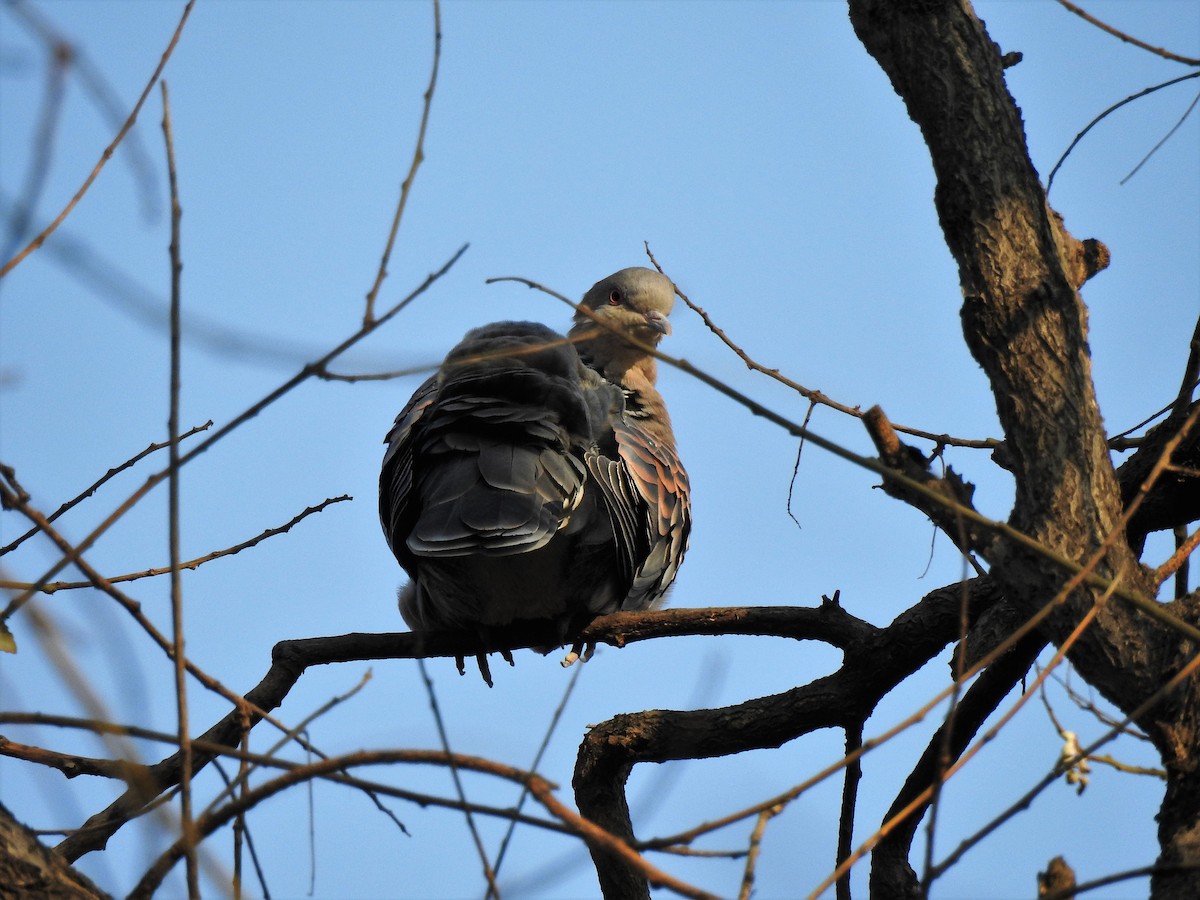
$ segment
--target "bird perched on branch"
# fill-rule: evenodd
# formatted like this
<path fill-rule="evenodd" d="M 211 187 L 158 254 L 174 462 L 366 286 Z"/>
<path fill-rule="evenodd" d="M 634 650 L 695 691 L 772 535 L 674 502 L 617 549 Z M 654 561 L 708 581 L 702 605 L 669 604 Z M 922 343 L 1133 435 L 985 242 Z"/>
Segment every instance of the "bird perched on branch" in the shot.
<path fill-rule="evenodd" d="M 670 329 L 667 317 L 674 303 L 674 286 L 664 275 L 647 268 L 626 268 L 598 282 L 585 295 L 566 338 L 535 322 L 499 322 L 471 330 L 446 358 L 438 372 L 418 388 L 389 431 L 380 482 L 380 516 L 389 546 L 411 579 L 398 594 L 401 613 L 413 631 L 473 629 L 486 639 L 490 628 L 540 620 L 554 622 L 558 644 L 574 638 L 594 617 L 621 610 L 645 610 L 661 600 L 673 581 L 686 548 L 690 524 L 689 480 L 677 455 L 668 412 L 656 385 L 656 358 L 649 352 Z M 565 666 L 576 659 L 583 645 L 576 640 Z M 479 667 L 490 685 L 485 655 Z"/>

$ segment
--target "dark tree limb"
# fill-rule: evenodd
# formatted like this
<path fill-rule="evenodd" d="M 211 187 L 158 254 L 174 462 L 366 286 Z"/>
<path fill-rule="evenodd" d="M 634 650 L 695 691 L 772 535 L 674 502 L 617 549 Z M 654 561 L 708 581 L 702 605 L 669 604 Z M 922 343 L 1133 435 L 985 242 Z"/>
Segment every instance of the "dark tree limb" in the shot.
<path fill-rule="evenodd" d="M 1085 307 L 1076 291 L 1090 251 L 1066 231 L 1050 207 L 1029 156 L 1020 112 L 1005 86 L 1001 53 L 964 0 L 850 0 L 851 21 L 862 43 L 886 73 L 928 145 L 936 177 L 935 204 L 947 245 L 956 261 L 964 300 L 961 312 L 966 343 L 990 381 L 1017 491 L 1008 524 L 1082 565 L 1097 557 L 1096 572 L 1108 578 L 1122 572 L 1125 584 L 1145 596 L 1155 596 L 1154 585 L 1124 538 L 1122 494 L 1110 458 L 1092 380 Z M 1068 655 L 1078 672 L 1120 709 L 1131 713 L 1197 648 L 1160 623 L 1120 602 L 1106 603 Z M 1196 727 L 1200 683 L 1193 676 L 1138 724 L 1151 736 L 1168 772 L 1168 787 L 1159 818 L 1160 867 L 1200 860 L 1200 774 L 1196 760 L 1200 737 Z M 1017 609 L 1030 614 L 1066 584 L 1062 574 L 1011 543 L 1001 542 L 989 555 L 992 575 Z M 1089 584 L 1076 589 L 1041 625 L 1046 638 L 1062 644 L 1102 595 Z M 1152 886 L 1156 897 L 1200 897 L 1200 875 L 1156 875 Z"/>
<path fill-rule="evenodd" d="M 1163 474 L 1142 501 L 1127 525 L 1127 537 L 1134 550 L 1140 553 L 1147 535 L 1152 532 L 1171 529 L 1200 519 L 1200 445 L 1200 429 L 1193 428 L 1173 454 L 1174 469 Z M 1135 453 L 1126 460 L 1117 471 L 1123 501 L 1127 503 L 1135 497 L 1162 454 L 1165 445 L 1178 434 L 1181 426 L 1196 407 L 1195 401 L 1177 406 L 1167 418 L 1148 433 Z"/>
<path fill-rule="evenodd" d="M 844 769 L 843 790 L 839 816 L 838 839 L 835 861 L 835 868 L 840 867 L 853 851 L 854 825 L 857 807 L 858 788 L 862 777 L 861 757 L 853 755 L 862 748 L 864 723 L 860 722 L 846 729 L 845 749 L 847 757 L 854 756 Z M 836 900 L 851 900 L 850 872 L 848 870 L 837 882 L 835 890 Z"/>
<path fill-rule="evenodd" d="M 491 643 L 484 644 L 476 634 L 470 632 L 355 634 L 284 641 L 274 646 L 272 665 L 263 680 L 245 695 L 246 707 L 236 708 L 196 739 L 197 744 L 237 748 L 247 727 L 253 728 L 264 715 L 278 707 L 308 667 L 355 661 L 469 656 L 501 650 L 553 646 L 560 636 L 548 622 L 545 628 L 533 623 L 493 631 Z M 613 614 L 596 620 L 581 633 L 582 640 L 618 646 L 668 636 L 736 634 L 770 636 L 822 641 L 843 649 L 860 644 L 878 629 L 846 612 L 840 605 L 830 602 L 814 608 L 788 607 L 740 607 Z M 151 766 L 138 767 L 140 777 L 108 807 L 94 815 L 55 848 L 65 859 L 73 861 L 90 852 L 104 849 L 109 838 L 157 796 L 179 783 L 182 758 L 176 753 Z M 197 747 L 193 754 L 193 770 L 198 772 L 216 757 L 215 752 Z"/>
<path fill-rule="evenodd" d="M 974 485 L 965 481 L 948 466 L 945 475 L 939 477 L 928 471 L 931 460 L 915 448 L 901 442 L 894 428 L 880 407 L 874 406 L 863 415 L 863 422 L 879 454 L 880 462 L 889 468 L 947 497 L 958 506 L 973 510 Z M 885 493 L 910 505 L 924 513 L 940 528 L 963 553 L 983 551 L 991 537 L 975 522 L 956 514 L 955 509 L 938 503 L 896 481 L 885 479 L 883 486 Z"/>
<path fill-rule="evenodd" d="M 867 719 L 880 699 L 958 637 L 964 585 L 955 583 L 932 592 L 882 630 L 866 625 L 857 641 L 845 647 L 845 662 L 837 672 L 794 689 L 723 708 L 682 711 L 658 710 L 619 715 L 590 729 L 580 747 L 573 784 L 581 814 L 626 841 L 635 840 L 624 788 L 634 764 L 725 756 L 753 749 L 775 748 L 803 734 L 830 727 L 852 729 Z M 593 849 L 592 854 L 605 898 L 645 897 L 647 888 L 642 875 L 611 855 Z M 1000 599 L 994 583 L 986 576 L 967 582 L 970 615 L 973 619 Z"/>
<path fill-rule="evenodd" d="M 970 687 L 957 707 L 953 718 L 945 723 L 935 732 L 884 818 L 888 822 L 903 810 L 937 778 L 944 767 L 946 753 L 952 763 L 959 758 L 988 718 L 1029 670 L 1045 643 L 1040 634 L 1033 632 L 1026 636 L 984 671 Z M 887 834 L 872 850 L 870 884 L 871 896 L 914 900 L 921 895 L 919 880 L 909 862 L 911 844 L 923 815 L 928 806 L 927 802 L 912 811 L 907 819 Z"/>

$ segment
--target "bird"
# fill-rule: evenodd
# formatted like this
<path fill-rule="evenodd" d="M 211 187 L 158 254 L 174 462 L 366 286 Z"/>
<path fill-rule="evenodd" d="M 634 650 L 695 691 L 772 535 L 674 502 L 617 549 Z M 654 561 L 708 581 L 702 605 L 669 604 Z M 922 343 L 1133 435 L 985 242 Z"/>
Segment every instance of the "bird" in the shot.
<path fill-rule="evenodd" d="M 401 615 L 414 633 L 469 628 L 486 640 L 490 629 L 549 620 L 559 645 L 574 640 L 564 665 L 572 664 L 585 647 L 575 637 L 594 617 L 622 610 L 641 611 L 660 605 L 675 578 L 687 547 L 691 523 L 690 481 L 678 455 L 669 413 L 656 385 L 656 357 L 650 352 L 667 333 L 676 289 L 668 277 L 650 268 L 631 266 L 599 280 L 585 293 L 566 336 L 536 322 L 502 321 L 472 329 L 448 354 L 436 373 L 418 387 L 386 435 L 379 494 L 380 519 L 389 547 L 410 578 L 397 594 Z M 492 684 L 485 653 L 477 657 L 485 682 Z"/>

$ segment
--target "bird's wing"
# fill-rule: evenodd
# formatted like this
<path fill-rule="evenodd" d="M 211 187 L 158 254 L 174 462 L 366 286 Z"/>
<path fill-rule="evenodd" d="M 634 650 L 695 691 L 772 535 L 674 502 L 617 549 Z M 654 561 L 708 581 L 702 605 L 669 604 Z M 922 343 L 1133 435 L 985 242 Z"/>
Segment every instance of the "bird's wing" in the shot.
<path fill-rule="evenodd" d="M 634 422 L 623 416 L 612 423 L 619 454 L 619 462 L 607 466 L 602 484 L 607 498 L 616 511 L 612 517 L 622 556 L 632 561 L 632 583 L 622 608 L 633 610 L 649 608 L 661 600 L 674 579 L 687 547 L 690 528 L 690 486 L 687 475 L 674 449 L 656 440 Z"/>
<path fill-rule="evenodd" d="M 380 502 L 394 511 L 383 519 L 394 551 L 403 564 L 407 557 L 506 556 L 540 548 L 568 523 L 583 494 L 586 470 L 576 447 L 589 439 L 588 413 L 579 382 L 580 365 L 574 349 L 548 328 L 530 323 L 499 323 L 472 331 L 448 356 L 434 386 L 424 385 L 397 421 L 384 467 L 384 491 L 395 499 Z"/>
<path fill-rule="evenodd" d="M 387 446 L 380 475 L 379 514 L 385 535 L 393 552 L 407 569 L 407 560 L 411 559 L 403 538 L 411 528 L 414 511 L 412 507 L 414 431 L 438 394 L 438 381 L 435 375 L 427 379 L 415 392 L 396 418 L 393 426 L 384 439 Z"/>

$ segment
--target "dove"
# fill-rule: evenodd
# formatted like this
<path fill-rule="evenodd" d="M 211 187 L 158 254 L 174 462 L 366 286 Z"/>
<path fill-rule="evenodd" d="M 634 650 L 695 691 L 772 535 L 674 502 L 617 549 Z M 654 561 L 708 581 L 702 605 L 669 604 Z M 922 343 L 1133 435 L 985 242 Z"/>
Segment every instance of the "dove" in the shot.
<path fill-rule="evenodd" d="M 437 372 L 417 389 L 388 432 L 380 480 L 380 518 L 389 547 L 410 579 L 398 592 L 403 619 L 415 632 L 470 629 L 485 637 L 492 628 L 550 620 L 560 644 L 574 637 L 595 617 L 622 610 L 646 610 L 661 602 L 674 580 L 687 547 L 691 521 L 689 479 L 678 455 L 667 407 L 656 386 L 656 358 L 649 351 L 668 333 L 675 286 L 652 268 L 625 268 L 597 282 L 584 296 L 567 336 L 534 322 L 497 322 L 473 329 L 449 353 Z M 577 659 L 582 644 L 576 640 L 564 666 Z M 480 670 L 491 685 L 485 657 L 480 657 Z"/>

